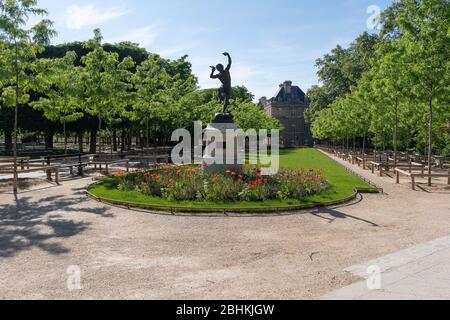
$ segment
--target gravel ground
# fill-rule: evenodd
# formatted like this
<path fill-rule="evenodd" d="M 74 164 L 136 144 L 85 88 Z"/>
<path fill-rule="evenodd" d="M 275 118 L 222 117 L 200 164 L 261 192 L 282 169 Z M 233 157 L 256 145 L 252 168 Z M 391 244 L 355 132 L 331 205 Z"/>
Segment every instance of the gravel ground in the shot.
<path fill-rule="evenodd" d="M 393 179 L 377 177 L 352 166 L 354 170 L 375 182 L 385 190 L 385 195 L 365 195 L 349 205 L 281 215 L 253 216 L 174 216 L 131 211 L 102 204 L 86 198 L 83 190 L 93 179 L 67 181 L 58 187 L 48 184 L 33 186 L 34 190 L 20 193 L 16 199 L 11 193 L 0 193 L 0 299 L 284 299 L 314 299 L 360 280 L 343 271 L 347 267 L 450 234 L 450 192 L 444 189 L 412 191 L 406 179 L 398 186 Z M 77 266 L 81 272 L 81 290 L 69 290 L 67 284 L 69 266 Z"/>

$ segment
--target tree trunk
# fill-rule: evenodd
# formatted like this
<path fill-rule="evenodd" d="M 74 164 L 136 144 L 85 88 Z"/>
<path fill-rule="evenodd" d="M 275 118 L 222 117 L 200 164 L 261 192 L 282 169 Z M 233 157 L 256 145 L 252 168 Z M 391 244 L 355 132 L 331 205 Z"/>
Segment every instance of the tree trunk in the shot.
<path fill-rule="evenodd" d="M 115 128 L 113 128 L 112 137 L 113 147 L 113 151 L 116 152 L 117 152 L 118 148 L 117 143 L 117 129 Z"/>
<path fill-rule="evenodd" d="M 78 134 L 78 140 L 79 152 L 82 153 L 84 152 L 83 138 L 83 134 L 84 133 L 80 132 Z"/>
<path fill-rule="evenodd" d="M 121 151 L 124 152 L 125 150 L 125 131 L 123 128 L 121 131 Z"/>
<path fill-rule="evenodd" d="M 66 121 L 63 121 L 63 126 L 64 142 L 64 154 L 67 155 L 67 138 L 66 125 Z"/>
<path fill-rule="evenodd" d="M 147 118 L 146 123 L 146 147 L 149 147 L 150 146 L 150 142 L 149 127 L 149 122 Z"/>
<path fill-rule="evenodd" d="M 18 136 L 17 138 L 18 132 L 18 118 L 19 96 L 19 67 L 18 46 L 16 38 L 14 42 L 15 46 L 15 77 L 16 81 L 15 90 L 16 95 L 15 96 L 14 122 L 14 130 L 13 137 L 14 135 L 13 144 L 13 159 L 14 164 L 13 177 L 13 191 L 16 195 L 18 191 L 18 179 L 17 164 L 18 166 L 17 159 L 17 150 Z"/>
<path fill-rule="evenodd" d="M 431 175 L 432 173 L 432 162 L 433 142 L 433 86 L 431 85 L 430 99 L 429 102 L 429 118 L 428 149 L 428 174 Z M 432 187 L 432 179 L 430 176 L 428 179 L 428 186 Z"/>
<path fill-rule="evenodd" d="M 9 128 L 5 128 L 4 135 L 5 135 L 4 140 L 5 138 L 5 149 L 6 155 L 10 155 L 12 151 L 13 147 L 13 133 L 11 129 Z"/>
<path fill-rule="evenodd" d="M 92 154 L 96 154 L 97 150 L 97 131 L 96 129 L 92 129 L 90 133 L 90 153 Z"/>
<path fill-rule="evenodd" d="M 365 152 L 366 137 L 366 134 L 364 134 L 362 146 L 362 155 L 364 158 Z"/>
<path fill-rule="evenodd" d="M 396 102 L 395 107 L 394 126 L 393 140 L 394 150 L 394 165 L 396 168 L 397 164 L 397 161 L 398 157 L 397 153 L 398 149 L 398 102 Z"/>
<path fill-rule="evenodd" d="M 102 127 L 102 119 L 103 118 L 99 117 L 99 123 L 98 132 L 101 133 Z M 99 152 L 100 154 L 102 151 L 103 138 L 101 137 L 100 136 Z M 97 138 L 96 141 L 97 143 Z"/>
<path fill-rule="evenodd" d="M 45 142 L 46 150 L 53 150 L 53 148 L 54 132 L 50 131 L 46 133 L 45 138 Z"/>

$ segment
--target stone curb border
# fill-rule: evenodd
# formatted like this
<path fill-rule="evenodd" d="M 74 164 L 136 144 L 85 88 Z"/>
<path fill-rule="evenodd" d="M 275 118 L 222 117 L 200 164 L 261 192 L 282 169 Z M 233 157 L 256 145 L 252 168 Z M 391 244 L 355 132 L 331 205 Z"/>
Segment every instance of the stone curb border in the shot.
<path fill-rule="evenodd" d="M 254 214 L 268 213 L 266 214 L 297 211 L 339 205 L 347 203 L 355 199 L 359 193 L 367 193 L 367 190 L 355 190 L 351 196 L 340 200 L 331 201 L 327 203 L 321 204 L 287 205 L 289 206 L 275 206 L 248 208 L 225 208 L 221 207 L 203 208 L 199 208 L 179 206 L 159 205 L 136 203 L 111 199 L 96 196 L 89 191 L 91 187 L 101 183 L 101 181 L 88 186 L 86 193 L 88 197 L 102 203 L 123 207 L 129 210 L 134 209 L 142 209 L 152 211 L 170 213 L 174 214 L 177 213 L 198 213 L 196 214 L 215 213 L 225 214 L 229 213 Z"/>

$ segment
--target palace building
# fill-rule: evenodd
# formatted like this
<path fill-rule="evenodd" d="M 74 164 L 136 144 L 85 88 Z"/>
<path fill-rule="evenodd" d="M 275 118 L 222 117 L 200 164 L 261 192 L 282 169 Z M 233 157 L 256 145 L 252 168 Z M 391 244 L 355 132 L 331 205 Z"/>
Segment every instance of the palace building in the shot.
<path fill-rule="evenodd" d="M 279 86 L 279 89 L 275 96 L 269 99 L 263 96 L 260 100 L 260 105 L 268 115 L 274 117 L 280 121 L 284 128 L 280 138 L 281 147 L 288 148 L 302 146 L 313 146 L 313 140 L 309 124 L 306 123 L 304 114 L 309 106 L 306 95 L 298 86 L 293 86 L 291 81 L 286 81 Z"/>

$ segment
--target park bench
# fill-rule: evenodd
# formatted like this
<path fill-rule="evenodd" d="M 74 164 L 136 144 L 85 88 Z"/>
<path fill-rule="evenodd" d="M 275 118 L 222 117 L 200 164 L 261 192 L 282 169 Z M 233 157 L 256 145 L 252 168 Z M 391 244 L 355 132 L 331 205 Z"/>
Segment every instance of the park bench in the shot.
<path fill-rule="evenodd" d="M 17 157 L 17 161 L 18 165 L 22 170 L 30 167 L 30 157 Z M 0 165 L 1 163 L 6 164 L 13 165 L 14 160 L 13 157 L 7 157 L 5 158 L 1 158 L 0 161 Z"/>
<path fill-rule="evenodd" d="M 349 154 L 348 155 L 348 159 L 349 163 L 352 163 L 350 164 L 355 165 L 357 161 L 357 159 L 359 155 L 358 153 L 351 153 Z"/>
<path fill-rule="evenodd" d="M 382 177 L 384 172 L 390 172 L 391 167 L 392 168 L 394 169 L 398 168 L 405 169 L 409 171 L 411 171 L 414 169 L 421 169 L 423 173 L 426 166 L 422 164 L 418 163 L 410 162 L 412 163 L 403 163 L 398 161 L 396 162 L 392 159 L 387 160 L 389 161 L 370 161 L 371 169 L 372 173 L 375 174 L 375 167 L 380 173 L 380 177 Z"/>
<path fill-rule="evenodd" d="M 78 153 L 80 154 L 72 154 L 52 156 L 47 156 L 41 159 L 35 161 L 37 162 L 41 161 L 43 164 L 48 166 L 53 165 L 58 165 L 61 169 L 65 168 L 69 168 L 71 176 L 73 174 L 73 170 L 75 167 L 78 168 L 78 175 L 81 176 L 83 175 L 83 169 L 88 166 L 89 166 L 94 156 L 92 155 Z"/>
<path fill-rule="evenodd" d="M 126 157 L 131 161 L 134 161 L 143 162 L 148 165 L 151 163 L 149 162 L 160 163 L 166 163 L 169 161 L 170 155 L 132 155 L 134 156 L 130 156 Z"/>
<path fill-rule="evenodd" d="M 55 177 L 54 182 L 59 185 L 59 174 L 60 166 L 56 165 L 51 165 L 53 166 L 46 166 L 34 167 L 22 170 L 17 170 L 17 175 L 18 177 L 22 174 L 37 172 L 41 171 L 49 173 L 50 171 L 50 175 L 47 175 L 47 179 L 48 181 L 52 181 L 51 173 L 52 174 L 53 173 Z M 2 173 L 9 174 L 14 174 L 14 168 L 10 166 L 9 169 L 10 170 L 2 171 Z"/>
<path fill-rule="evenodd" d="M 383 175 L 383 169 L 387 171 L 389 171 L 389 164 L 382 162 L 370 161 L 371 168 L 372 174 L 375 174 L 375 167 L 380 173 L 380 177 L 384 176 Z"/>
<path fill-rule="evenodd" d="M 130 160 L 128 158 L 124 159 L 122 159 L 121 155 L 118 154 L 114 155 L 99 154 L 93 157 L 95 158 L 89 164 L 94 165 L 94 169 L 97 170 L 97 168 L 101 171 L 104 165 L 106 174 L 109 174 L 109 168 L 113 165 L 121 164 L 125 164 L 126 168 L 126 171 L 129 172 L 129 164 Z"/>
<path fill-rule="evenodd" d="M 365 170 L 367 166 L 367 162 L 374 161 L 375 156 L 373 155 L 369 155 L 365 154 L 367 155 L 361 155 L 357 157 L 356 158 L 356 162 L 359 167 L 361 167 L 362 166 L 364 170 Z"/>
<path fill-rule="evenodd" d="M 412 188 L 412 190 L 416 190 L 416 178 L 448 178 L 448 185 L 450 185 L 450 168 L 447 174 L 441 173 L 443 174 L 437 173 L 428 174 L 422 171 L 421 173 L 414 173 L 398 168 L 395 169 L 396 175 L 396 183 L 399 184 L 400 182 L 400 175 L 403 175 L 411 178 Z"/>
<path fill-rule="evenodd" d="M 170 147 L 158 147 L 156 148 L 145 148 L 136 152 L 136 154 L 127 156 L 128 159 L 132 161 L 137 161 L 142 162 L 148 165 L 152 162 L 157 163 L 168 163 L 170 159 L 170 152 L 172 148 Z"/>

